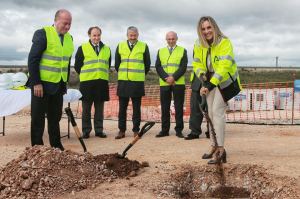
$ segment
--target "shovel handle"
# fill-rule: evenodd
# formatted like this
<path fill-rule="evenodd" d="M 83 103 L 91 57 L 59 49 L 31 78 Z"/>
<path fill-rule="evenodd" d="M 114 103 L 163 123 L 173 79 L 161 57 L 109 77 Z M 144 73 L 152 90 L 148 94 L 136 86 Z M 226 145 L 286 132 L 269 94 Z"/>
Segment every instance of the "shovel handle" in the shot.
<path fill-rule="evenodd" d="M 144 125 L 140 131 L 137 136 L 135 136 L 134 140 L 126 147 L 122 154 L 122 158 L 124 158 L 126 155 L 128 150 L 140 139 L 141 139 L 142 136 L 150 129 L 155 125 L 155 122 L 151 121 L 152 122 L 148 122 L 145 124 Z"/>
<path fill-rule="evenodd" d="M 76 135 L 81 144 L 84 151 L 85 153 L 87 150 L 85 144 L 81 136 L 81 134 L 78 127 L 73 115 L 72 111 L 68 106 L 67 108 L 66 106 L 65 111 L 67 115 L 70 120 Z"/>
<path fill-rule="evenodd" d="M 215 131 L 214 126 L 208 114 L 208 111 L 206 107 L 206 110 L 204 110 L 207 105 L 206 106 L 207 102 L 206 95 L 202 95 L 201 98 L 201 104 L 199 106 L 200 110 L 205 118 L 206 118 L 208 126 L 209 124 L 211 128 L 211 133 L 212 137 L 215 147 L 218 147 L 218 143 L 216 138 L 216 134 Z M 207 78 L 203 75 L 201 75 L 200 78 L 200 80 L 202 84 L 203 86 L 203 84 L 206 79 Z"/>
<path fill-rule="evenodd" d="M 72 111 L 70 107 L 66 107 L 65 110 L 66 113 L 70 120 L 73 127 L 77 126 L 76 122 L 73 115 Z"/>
<path fill-rule="evenodd" d="M 148 122 L 145 124 L 144 125 L 138 134 L 139 139 L 140 138 L 150 129 L 155 125 L 155 122 L 153 121 L 149 121 L 151 122 Z"/>

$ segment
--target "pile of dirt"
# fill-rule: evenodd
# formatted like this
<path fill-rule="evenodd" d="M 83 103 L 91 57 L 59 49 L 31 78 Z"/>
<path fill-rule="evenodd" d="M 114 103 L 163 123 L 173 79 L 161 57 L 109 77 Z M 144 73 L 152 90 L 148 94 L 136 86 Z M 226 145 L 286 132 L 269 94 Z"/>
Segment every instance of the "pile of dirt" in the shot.
<path fill-rule="evenodd" d="M 126 158 L 124 159 L 119 159 L 116 154 L 109 154 L 94 156 L 89 153 L 81 154 L 70 151 L 62 151 L 48 147 L 42 146 L 33 146 L 35 147 L 25 149 L 27 150 L 17 158 L 8 163 L 5 167 L 0 170 L 0 198 L 51 198 L 58 195 L 61 195 L 67 192 L 78 191 L 88 188 L 94 188 L 99 183 L 112 181 L 117 178 L 122 178 L 128 176 L 133 176 L 137 175 L 137 171 L 143 166 L 137 161 L 131 161 Z"/>
<path fill-rule="evenodd" d="M 260 166 L 256 165 L 240 165 L 242 164 L 235 165 L 227 164 L 223 168 L 225 180 L 222 178 L 219 167 L 207 165 L 199 167 L 195 167 L 187 166 L 181 171 L 171 175 L 170 179 L 160 184 L 155 191 L 158 196 L 161 197 L 165 196 L 179 198 L 268 198 L 300 198 L 299 185 L 297 185 L 297 180 L 294 178 L 282 176 L 278 176 L 268 173 L 267 170 Z"/>

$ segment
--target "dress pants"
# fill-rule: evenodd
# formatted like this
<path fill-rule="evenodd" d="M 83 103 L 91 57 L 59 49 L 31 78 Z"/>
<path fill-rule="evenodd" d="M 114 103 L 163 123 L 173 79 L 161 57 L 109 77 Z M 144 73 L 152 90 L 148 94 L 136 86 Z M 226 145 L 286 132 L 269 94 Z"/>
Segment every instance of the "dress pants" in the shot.
<path fill-rule="evenodd" d="M 60 128 L 59 123 L 61 119 L 62 114 L 63 102 L 63 95 L 60 89 L 54 94 L 44 94 L 43 98 L 34 96 L 32 88 L 31 97 L 31 142 L 32 146 L 37 145 L 43 145 L 43 136 L 45 125 L 45 114 L 47 114 L 48 128 L 49 139 L 51 147 L 61 148 L 62 146 L 60 138 Z"/>
<path fill-rule="evenodd" d="M 132 102 L 133 112 L 132 119 L 133 123 L 133 127 L 132 131 L 135 132 L 139 132 L 140 128 L 141 118 L 141 101 L 142 97 L 130 97 Z M 129 101 L 129 97 L 123 97 L 119 96 L 119 105 L 118 126 L 119 130 L 125 132 L 126 130 L 126 129 L 127 109 Z"/>
<path fill-rule="evenodd" d="M 227 103 L 225 103 L 218 87 L 216 87 L 208 93 L 207 97 L 208 113 L 211 120 L 214 126 L 215 131 L 218 144 L 218 146 L 224 146 L 225 126 L 225 112 L 227 107 Z M 213 147 L 214 145 L 213 136 L 210 137 L 212 145 Z"/>
<path fill-rule="evenodd" d="M 170 127 L 170 107 L 171 103 L 172 95 L 173 94 L 175 110 L 175 116 L 176 124 L 175 129 L 176 133 L 181 133 L 184 127 L 183 116 L 183 108 L 185 92 L 185 89 L 177 89 L 172 86 L 168 87 L 170 89 L 167 89 L 161 86 L 160 89 L 160 93 L 161 111 L 162 133 L 169 133 Z"/>
<path fill-rule="evenodd" d="M 200 112 L 201 97 L 199 92 L 195 91 L 192 90 L 191 94 L 190 103 L 190 114 L 189 125 L 189 129 L 190 129 L 192 134 L 196 135 L 200 135 L 202 133 L 201 129 L 201 125 L 203 120 L 203 115 L 201 111 Z"/>
<path fill-rule="evenodd" d="M 94 102 L 95 113 L 94 116 L 94 127 L 95 133 L 99 133 L 103 132 L 103 128 L 104 110 L 104 101 L 97 100 L 99 101 L 91 100 L 82 100 L 82 132 L 88 134 L 90 133 L 92 129 L 91 118 L 91 109 Z"/>

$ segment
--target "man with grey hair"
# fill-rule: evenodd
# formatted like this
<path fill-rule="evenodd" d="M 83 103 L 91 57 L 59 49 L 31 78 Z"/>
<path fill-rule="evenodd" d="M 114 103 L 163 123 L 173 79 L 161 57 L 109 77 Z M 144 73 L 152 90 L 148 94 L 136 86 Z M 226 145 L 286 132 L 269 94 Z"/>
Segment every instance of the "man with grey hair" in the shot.
<path fill-rule="evenodd" d="M 127 30 L 127 41 L 120 42 L 117 47 L 115 54 L 115 68 L 118 73 L 118 81 L 117 94 L 119 97 L 119 107 L 118 124 L 119 132 L 115 139 L 120 139 L 125 137 L 126 126 L 127 110 L 129 99 L 131 98 L 133 110 L 132 118 L 133 124 L 133 128 L 132 130 L 135 137 L 137 135 L 140 129 L 141 115 L 141 100 L 145 93 L 144 87 L 145 75 L 149 72 L 151 63 L 149 50 L 147 44 L 138 40 L 139 33 L 137 28 L 133 26 L 129 26 Z"/>
<path fill-rule="evenodd" d="M 43 135 L 45 124 L 45 116 L 47 113 L 49 141 L 51 146 L 59 149 L 64 150 L 63 146 L 60 139 L 60 128 L 59 123 L 62 115 L 63 99 L 63 94 L 66 93 L 66 84 L 69 78 L 70 66 L 70 61 L 74 48 L 72 36 L 68 32 L 71 26 L 72 18 L 71 13 L 65 9 L 61 9 L 56 12 L 53 26 L 46 26 L 40 29 L 35 32 L 32 40 L 32 44 L 28 58 L 28 68 L 30 76 L 29 85 L 31 88 L 31 139 L 32 146 L 37 145 L 43 145 Z"/>
<path fill-rule="evenodd" d="M 170 124 L 170 107 L 172 98 L 172 94 L 173 96 L 175 109 L 175 116 L 176 124 L 175 129 L 177 137 L 182 138 L 184 137 L 182 131 L 184 127 L 183 116 L 183 108 L 185 92 L 185 80 L 184 75 L 186 71 L 188 62 L 186 49 L 176 44 L 178 39 L 176 32 L 170 30 L 166 35 L 167 46 L 162 48 L 158 50 L 156 62 L 155 67 L 160 79 L 159 78 L 160 88 L 161 116 L 161 121 L 162 127 L 160 132 L 155 137 L 160 137 L 169 136 Z"/>

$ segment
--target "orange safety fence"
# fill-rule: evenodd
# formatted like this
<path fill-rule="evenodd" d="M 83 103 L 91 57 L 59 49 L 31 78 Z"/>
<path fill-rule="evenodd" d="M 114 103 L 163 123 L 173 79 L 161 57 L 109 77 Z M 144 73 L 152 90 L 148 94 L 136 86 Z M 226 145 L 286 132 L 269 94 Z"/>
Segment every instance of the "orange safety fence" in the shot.
<path fill-rule="evenodd" d="M 279 82 L 247 84 L 243 85 L 243 90 L 236 96 L 228 102 L 228 110 L 226 116 L 227 122 L 231 122 L 257 124 L 300 124 L 300 93 L 294 93 L 294 82 L 290 82 Z"/>
<path fill-rule="evenodd" d="M 228 108 L 226 112 L 226 122 L 262 124 L 300 124 L 300 93 L 294 93 L 293 82 L 275 82 L 273 83 L 265 83 L 247 84 L 243 85 L 243 90 L 236 96 L 232 99 L 228 101 Z M 142 99 L 141 115 L 143 121 L 160 121 L 161 114 L 160 99 L 160 90 L 159 85 L 145 85 L 145 95 Z M 118 110 L 119 106 L 118 97 L 116 93 L 117 84 L 110 84 L 109 91 L 110 89 L 110 101 L 105 102 L 104 115 L 105 119 L 118 120 Z M 189 85 L 187 85 L 185 93 L 184 114 L 184 121 L 188 123 L 190 112 L 190 100 L 191 90 Z M 130 100 L 127 112 L 127 116 L 128 120 L 131 120 L 132 114 L 132 106 Z M 172 123 L 175 121 L 175 110 L 172 102 L 170 111 Z M 78 104 L 78 116 L 81 116 L 81 103 Z"/>

